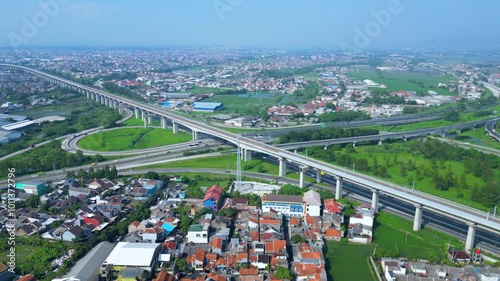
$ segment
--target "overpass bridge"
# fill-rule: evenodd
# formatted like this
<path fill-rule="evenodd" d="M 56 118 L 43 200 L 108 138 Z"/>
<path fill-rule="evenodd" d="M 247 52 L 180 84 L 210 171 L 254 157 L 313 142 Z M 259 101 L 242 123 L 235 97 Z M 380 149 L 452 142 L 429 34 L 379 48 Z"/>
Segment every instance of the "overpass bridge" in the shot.
<path fill-rule="evenodd" d="M 90 99 L 121 111 L 124 106 L 133 107 L 136 118 L 142 118 L 146 124 L 149 116 L 160 116 L 162 128 L 167 129 L 167 122 L 171 121 L 173 133 L 177 133 L 180 125 L 190 129 L 193 135 L 193 140 L 198 139 L 200 133 L 202 133 L 225 140 L 235 145 L 239 143 L 245 160 L 250 160 L 252 151 L 262 153 L 277 158 L 279 162 L 279 176 L 286 176 L 286 165 L 288 161 L 300 165 L 300 185 L 304 186 L 305 172 L 310 169 L 316 170 L 317 180 L 320 180 L 321 172 L 336 177 L 336 192 L 335 196 L 338 200 L 342 195 L 342 186 L 344 181 L 362 186 L 372 191 L 372 207 L 377 210 L 379 193 L 383 193 L 415 205 L 415 211 L 413 231 L 420 231 L 422 220 L 422 207 L 449 217 L 461 220 L 468 225 L 468 233 L 466 241 L 466 250 L 473 250 L 475 231 L 478 227 L 487 230 L 496 234 L 500 234 L 500 219 L 496 217 L 491 218 L 487 213 L 463 205 L 430 195 L 422 193 L 407 194 L 403 187 L 361 174 L 345 170 L 336 166 L 313 159 L 308 158 L 280 148 L 271 146 L 252 139 L 241 137 L 237 135 L 192 119 L 177 115 L 160 108 L 112 94 L 65 79 L 30 68 L 9 64 L 0 64 L 4 68 L 15 70 L 21 70 L 52 83 L 78 92 Z"/>
<path fill-rule="evenodd" d="M 387 133 L 375 135 L 370 135 L 345 138 L 318 140 L 299 142 L 279 144 L 274 146 L 285 149 L 290 149 L 294 150 L 305 147 L 318 146 L 325 146 L 325 150 L 329 145 L 351 143 L 355 146 L 357 142 L 377 141 L 380 146 L 384 140 L 393 139 L 404 139 L 405 141 L 410 138 L 439 134 L 441 137 L 445 137 L 447 131 L 455 130 L 459 133 L 462 129 L 473 128 L 489 123 L 491 119 L 483 119 L 485 120 L 480 120 L 446 126 L 444 127 L 423 129 L 411 131 L 394 133 Z"/>
<path fill-rule="evenodd" d="M 492 120 L 491 120 L 486 124 L 485 129 L 486 133 L 490 136 L 498 141 L 500 141 L 500 134 L 495 130 L 496 124 L 500 119 L 500 118 L 496 118 Z"/>

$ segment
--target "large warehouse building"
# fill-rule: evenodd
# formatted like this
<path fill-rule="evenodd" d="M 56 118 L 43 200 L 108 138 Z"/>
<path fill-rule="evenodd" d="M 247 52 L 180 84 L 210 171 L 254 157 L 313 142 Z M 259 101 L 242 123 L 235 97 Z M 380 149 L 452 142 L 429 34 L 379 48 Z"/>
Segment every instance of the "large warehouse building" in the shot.
<path fill-rule="evenodd" d="M 212 112 L 223 109 L 223 105 L 222 103 L 212 102 L 194 102 L 193 105 L 193 111 L 201 111 Z"/>
<path fill-rule="evenodd" d="M 139 243 L 119 242 L 101 266 L 101 277 L 106 280 L 111 280 L 118 279 L 124 281 L 135 281 L 137 276 L 141 276 L 145 279 L 149 279 L 154 272 L 159 255 L 162 249 L 161 243 Z"/>

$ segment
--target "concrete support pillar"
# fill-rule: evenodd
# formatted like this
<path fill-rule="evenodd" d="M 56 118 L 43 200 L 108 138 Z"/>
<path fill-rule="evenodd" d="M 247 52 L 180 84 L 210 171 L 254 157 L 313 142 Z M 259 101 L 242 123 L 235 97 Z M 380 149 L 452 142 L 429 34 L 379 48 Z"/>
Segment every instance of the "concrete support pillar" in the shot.
<path fill-rule="evenodd" d="M 382 145 L 382 140 L 379 140 L 378 143 L 378 145 Z"/>
<path fill-rule="evenodd" d="M 441 135 L 442 138 L 445 138 L 446 136 L 446 132 L 442 132 Z"/>
<path fill-rule="evenodd" d="M 415 205 L 415 214 L 414 218 L 413 231 L 418 231 L 421 229 L 422 213 L 422 205 Z"/>
<path fill-rule="evenodd" d="M 327 150 L 328 148 L 328 146 L 326 144 L 324 147 L 324 150 Z"/>
<path fill-rule="evenodd" d="M 356 142 L 352 142 L 354 143 L 352 144 L 355 149 L 356 146 Z"/>
<path fill-rule="evenodd" d="M 279 163 L 279 176 L 282 177 L 286 176 L 286 172 L 287 168 L 286 158 L 284 158 L 280 157 L 279 159 L 278 157 Z"/>
<path fill-rule="evenodd" d="M 321 170 L 316 170 L 316 183 L 321 183 Z"/>
<path fill-rule="evenodd" d="M 119 108 L 119 102 L 117 100 L 113 100 L 113 107 L 116 108 L 114 109 Z"/>
<path fill-rule="evenodd" d="M 139 108 L 135 107 L 137 108 L 134 108 L 135 118 L 139 119 L 140 117 L 140 113 Z"/>
<path fill-rule="evenodd" d="M 197 131 L 193 130 L 192 131 L 192 139 L 193 141 L 197 141 L 199 137 L 199 135 Z"/>
<path fill-rule="evenodd" d="M 297 149 L 294 149 L 294 153 L 297 154 L 298 153 Z"/>
<path fill-rule="evenodd" d="M 469 252 L 469 253 L 473 250 L 475 237 L 475 232 L 476 224 L 474 223 L 468 223 L 468 231 L 466 241 L 465 250 Z"/>
<path fill-rule="evenodd" d="M 252 155 L 251 153 L 252 151 L 248 149 L 244 149 L 242 150 L 243 154 L 244 161 L 251 161 L 252 159 Z"/>
<path fill-rule="evenodd" d="M 120 115 L 123 114 L 123 107 L 122 106 L 118 106 L 118 110 Z"/>
<path fill-rule="evenodd" d="M 148 118 L 144 117 L 144 114 L 142 119 L 144 123 L 144 128 L 147 128 L 148 126 L 147 119 Z"/>
<path fill-rule="evenodd" d="M 166 117 L 162 116 L 161 119 L 161 125 L 163 129 L 167 129 L 167 121 Z"/>
<path fill-rule="evenodd" d="M 309 167 L 307 166 L 302 166 L 300 167 L 299 168 L 299 186 L 300 188 L 304 188 L 305 184 L 305 175 Z"/>
<path fill-rule="evenodd" d="M 88 91 L 86 91 L 86 98 L 89 99 L 91 98 L 90 92 Z"/>
<path fill-rule="evenodd" d="M 342 192 L 343 182 L 343 178 L 339 176 L 336 176 L 336 184 L 335 199 L 338 200 L 342 198 Z"/>
<path fill-rule="evenodd" d="M 403 139 L 406 143 L 407 140 L 407 137 L 405 137 L 407 136 L 403 137 Z"/>
<path fill-rule="evenodd" d="M 150 126 L 152 123 L 152 118 L 153 116 L 152 115 L 148 115 L 147 117 L 147 121 Z"/>
<path fill-rule="evenodd" d="M 173 134 L 177 134 L 179 130 L 178 125 L 176 122 L 172 122 Z"/>
<path fill-rule="evenodd" d="M 378 207 L 379 195 L 379 191 L 376 189 L 372 189 L 372 198 L 371 207 L 374 212 L 378 212 Z"/>
<path fill-rule="evenodd" d="M 456 133 L 459 134 L 461 133 L 461 129 L 456 129 Z"/>
<path fill-rule="evenodd" d="M 141 110 L 141 117 L 144 122 L 147 122 L 147 118 L 146 115 L 148 113 L 143 110 Z"/>

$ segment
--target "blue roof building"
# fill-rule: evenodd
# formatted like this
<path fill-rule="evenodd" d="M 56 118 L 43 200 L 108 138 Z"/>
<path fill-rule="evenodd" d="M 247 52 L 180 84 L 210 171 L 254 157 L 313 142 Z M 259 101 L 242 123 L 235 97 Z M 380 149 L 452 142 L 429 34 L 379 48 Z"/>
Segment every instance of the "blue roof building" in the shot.
<path fill-rule="evenodd" d="M 212 112 L 223 109 L 223 105 L 222 103 L 212 102 L 194 102 L 193 105 L 193 111 L 203 111 Z"/>

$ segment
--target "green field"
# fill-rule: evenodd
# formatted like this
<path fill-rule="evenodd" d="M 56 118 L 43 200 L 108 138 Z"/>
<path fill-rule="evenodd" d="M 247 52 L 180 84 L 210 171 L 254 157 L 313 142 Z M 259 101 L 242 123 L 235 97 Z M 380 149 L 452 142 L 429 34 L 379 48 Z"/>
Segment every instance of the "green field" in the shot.
<path fill-rule="evenodd" d="M 455 238 L 440 232 L 425 227 L 417 232 L 413 232 L 413 222 L 395 215 L 384 212 L 380 212 L 376 218 L 374 238 L 374 242 L 377 246 L 377 253 L 397 253 L 399 257 L 404 257 L 412 259 L 432 259 L 444 258 L 449 242 L 455 249 L 464 249 L 464 244 Z"/>
<path fill-rule="evenodd" d="M 134 116 L 121 123 L 121 126 L 144 126 L 144 121 L 143 123 L 142 119 L 136 118 Z M 153 119 L 151 124 L 148 124 L 148 126 L 160 126 L 160 120 L 156 119 Z"/>
<path fill-rule="evenodd" d="M 340 149 L 334 151 L 339 154 L 348 154 L 353 159 L 366 159 L 370 168 L 374 166 L 375 158 L 379 166 L 385 166 L 390 177 L 384 178 L 365 172 L 358 170 L 355 166 L 355 171 L 367 174 L 402 186 L 407 186 L 411 191 L 413 180 L 415 181 L 415 189 L 421 191 L 456 202 L 476 208 L 481 210 L 488 211 L 488 208 L 477 202 L 471 201 L 472 190 L 471 186 L 485 186 L 484 180 L 469 173 L 465 173 L 465 167 L 463 163 L 452 161 L 436 161 L 440 176 L 444 176 L 450 170 L 454 178 L 459 179 L 464 173 L 469 189 L 461 189 L 457 187 L 450 188 L 449 190 L 441 190 L 436 188 L 429 174 L 432 169 L 432 161 L 408 150 L 407 142 L 400 141 L 400 142 L 387 143 L 383 145 L 358 145 L 354 151 L 347 145 Z M 406 169 L 406 175 L 401 175 L 399 163 L 408 164 L 411 159 L 414 163 L 414 166 L 419 168 L 411 171 Z M 500 178 L 500 171 L 496 171 L 495 177 Z M 313 156 L 313 150 L 309 150 L 309 156 Z M 416 173 L 420 169 L 420 176 Z"/>
<path fill-rule="evenodd" d="M 438 83 L 446 83 L 450 82 L 450 77 L 443 75 L 433 75 L 417 72 L 389 71 L 381 71 L 377 72 L 376 69 L 366 66 L 357 66 L 354 68 L 360 71 L 348 72 L 347 76 L 353 79 L 362 80 L 368 79 L 380 84 L 386 85 L 388 91 L 397 91 L 402 90 L 411 91 L 426 92 L 430 90 L 434 91 L 441 95 L 456 95 L 455 93 L 451 93 L 446 89 L 438 88 Z M 413 80 L 417 82 L 422 82 L 423 86 L 411 82 L 408 80 Z"/>
<path fill-rule="evenodd" d="M 20 111 L 14 113 L 18 115 L 26 116 L 33 119 L 39 118 L 47 116 L 56 115 L 66 117 L 70 116 L 72 111 L 85 109 L 85 104 L 91 103 L 95 103 L 80 96 L 64 98 L 59 99 L 60 103 L 56 105 L 38 106 L 33 108 Z"/>
<path fill-rule="evenodd" d="M 244 112 L 256 109 L 259 110 L 263 108 L 267 111 L 267 108 L 271 106 L 276 104 L 278 97 L 274 95 L 268 95 L 265 97 L 255 97 L 252 93 L 244 96 L 234 95 L 216 95 L 209 98 L 202 100 L 205 102 L 219 102 L 224 104 L 224 109 L 219 112 L 226 113 L 244 113 Z"/>
<path fill-rule="evenodd" d="M 186 133 L 180 132 L 177 134 L 173 134 L 171 130 L 167 130 L 152 128 L 125 128 L 105 131 L 90 135 L 80 140 L 78 144 L 82 149 L 101 151 L 115 151 L 141 149 L 149 148 L 185 142 L 192 139 L 191 135 Z"/>
<path fill-rule="evenodd" d="M 327 273 L 329 276 L 329 280 L 340 281 L 348 280 L 365 281 L 374 281 L 375 279 L 371 272 L 371 267 L 367 258 L 373 254 L 374 245 L 365 245 L 342 243 L 326 241 L 325 260 Z"/>

